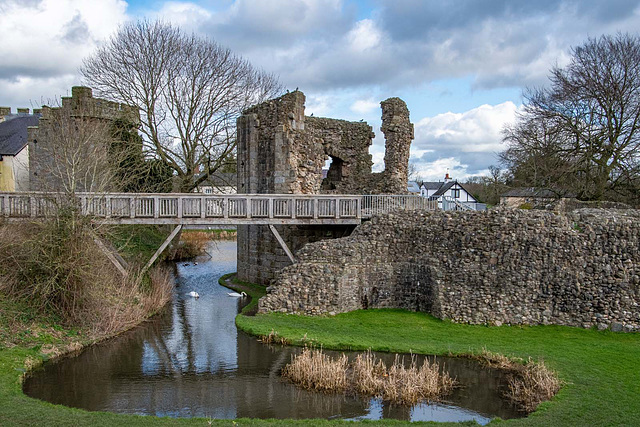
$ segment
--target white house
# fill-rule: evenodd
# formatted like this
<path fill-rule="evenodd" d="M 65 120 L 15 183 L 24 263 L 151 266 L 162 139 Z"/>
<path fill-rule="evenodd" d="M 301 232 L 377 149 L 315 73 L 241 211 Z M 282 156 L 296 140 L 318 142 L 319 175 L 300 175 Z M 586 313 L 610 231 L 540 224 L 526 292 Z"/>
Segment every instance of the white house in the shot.
<path fill-rule="evenodd" d="M 447 172 L 444 181 L 438 182 L 418 182 L 419 188 L 419 194 L 423 197 L 438 201 L 440 205 L 443 199 L 459 202 L 475 210 L 486 210 L 486 205 L 477 201 L 465 187 L 464 185 L 456 180 L 452 180 Z M 411 186 L 407 189 L 411 192 Z"/>

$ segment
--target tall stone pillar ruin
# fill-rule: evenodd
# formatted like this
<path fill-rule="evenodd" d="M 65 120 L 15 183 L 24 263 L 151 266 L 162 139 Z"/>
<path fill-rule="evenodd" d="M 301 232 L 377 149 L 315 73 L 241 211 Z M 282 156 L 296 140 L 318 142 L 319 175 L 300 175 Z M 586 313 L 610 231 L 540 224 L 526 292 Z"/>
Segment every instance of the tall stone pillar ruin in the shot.
<path fill-rule="evenodd" d="M 385 172 L 388 188 L 388 192 L 392 193 L 401 194 L 407 192 L 408 172 L 408 168 L 410 152 L 410 145 L 414 137 L 414 127 L 409 118 L 409 111 L 405 102 L 399 98 L 395 97 L 381 102 L 382 114 L 382 122 L 381 131 L 384 133 L 386 142 L 385 147 Z"/>

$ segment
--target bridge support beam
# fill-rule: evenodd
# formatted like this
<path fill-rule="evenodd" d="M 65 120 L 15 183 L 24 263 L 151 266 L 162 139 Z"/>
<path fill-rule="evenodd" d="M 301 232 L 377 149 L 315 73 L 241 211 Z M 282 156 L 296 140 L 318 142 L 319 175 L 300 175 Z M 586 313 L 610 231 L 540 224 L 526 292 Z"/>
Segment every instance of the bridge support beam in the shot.
<path fill-rule="evenodd" d="M 125 279 L 128 275 L 128 265 L 124 259 L 119 255 L 115 248 L 108 248 L 104 241 L 103 241 L 96 235 L 94 235 L 94 241 L 96 244 L 112 263 L 122 275 Z"/>
<path fill-rule="evenodd" d="M 295 264 L 295 259 L 292 253 L 289 249 L 285 242 L 282 238 L 277 230 L 274 225 L 270 224 L 269 223 L 269 227 L 272 232 L 287 255 L 293 264 L 294 262 Z"/>
<path fill-rule="evenodd" d="M 167 247 L 181 230 L 183 225 L 179 224 L 174 229 L 164 242 L 158 249 L 147 263 L 142 269 L 141 274 L 144 274 L 148 270 Z"/>

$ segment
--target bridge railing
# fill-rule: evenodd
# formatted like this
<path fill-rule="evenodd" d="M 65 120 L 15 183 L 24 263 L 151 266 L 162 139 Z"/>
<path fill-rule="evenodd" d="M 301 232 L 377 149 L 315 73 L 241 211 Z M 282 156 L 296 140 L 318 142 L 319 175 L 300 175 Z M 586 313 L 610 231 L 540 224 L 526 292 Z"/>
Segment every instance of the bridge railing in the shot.
<path fill-rule="evenodd" d="M 438 210 L 438 201 L 432 201 L 417 195 L 366 195 L 362 197 L 362 217 L 367 218 L 371 217 L 375 215 L 387 213 L 396 210 Z"/>
<path fill-rule="evenodd" d="M 156 194 L 142 193 L 76 193 L 72 203 L 81 213 L 103 219 L 107 222 L 126 223 L 195 223 L 202 219 L 208 222 L 220 219 L 220 223 L 249 222 L 254 223 L 317 222 L 359 222 L 361 218 L 361 197 L 356 195 L 301 195 L 287 194 L 279 195 L 257 194 L 217 195 L 163 193 Z M 57 212 L 64 199 L 64 194 L 31 192 L 29 193 L 0 193 L 0 215 L 9 218 L 30 218 L 52 216 Z"/>
<path fill-rule="evenodd" d="M 438 210 L 438 202 L 414 195 L 334 195 L 262 194 L 210 195 L 196 193 L 76 193 L 74 200 L 65 202 L 65 195 L 58 193 L 32 192 L 26 193 L 0 193 L 0 216 L 15 219 L 54 216 L 61 205 L 73 206 L 83 214 L 93 216 L 112 223 L 184 223 L 246 223 L 267 224 L 290 223 L 359 223 L 361 219 L 397 210 Z"/>

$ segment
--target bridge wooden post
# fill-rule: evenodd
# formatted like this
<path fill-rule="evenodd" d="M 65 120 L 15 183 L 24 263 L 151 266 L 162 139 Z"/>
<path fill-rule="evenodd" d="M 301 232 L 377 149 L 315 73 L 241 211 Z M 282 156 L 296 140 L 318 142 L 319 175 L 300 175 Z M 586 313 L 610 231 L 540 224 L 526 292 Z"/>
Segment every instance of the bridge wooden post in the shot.
<path fill-rule="evenodd" d="M 295 259 L 292 253 L 286 244 L 273 224 L 269 224 L 269 227 L 272 232 L 283 249 L 293 264 L 294 262 L 295 264 Z"/>
<path fill-rule="evenodd" d="M 128 265 L 124 260 L 117 252 L 109 250 L 103 241 L 98 236 L 94 234 L 94 241 L 99 248 L 107 257 L 122 275 L 125 279 L 128 275 L 127 269 Z"/>
<path fill-rule="evenodd" d="M 35 218 L 37 213 L 36 210 L 36 200 L 34 195 L 30 195 L 29 198 L 29 202 L 30 216 L 31 218 Z"/>
<path fill-rule="evenodd" d="M 157 219 L 158 218 L 160 217 L 160 198 L 156 196 L 154 196 L 153 199 L 154 206 L 153 217 Z"/>
<path fill-rule="evenodd" d="M 3 198 L 3 203 L 2 210 L 3 214 L 5 217 L 9 217 L 10 213 L 9 200 L 9 195 L 4 195 Z"/>
<path fill-rule="evenodd" d="M 171 233 L 143 268 L 140 274 L 144 274 L 153 264 L 156 260 L 171 242 L 175 237 L 181 230 L 183 226 L 182 224 L 177 225 Z"/>
<path fill-rule="evenodd" d="M 131 197 L 129 201 L 130 217 L 131 218 L 135 218 L 136 214 L 135 209 L 136 202 L 136 198 L 135 197 Z"/>

